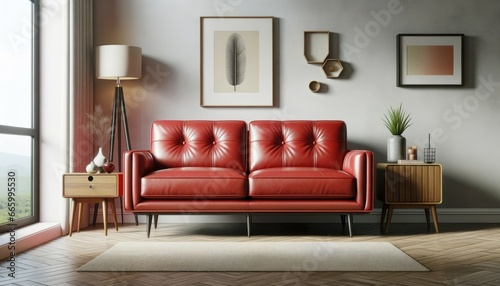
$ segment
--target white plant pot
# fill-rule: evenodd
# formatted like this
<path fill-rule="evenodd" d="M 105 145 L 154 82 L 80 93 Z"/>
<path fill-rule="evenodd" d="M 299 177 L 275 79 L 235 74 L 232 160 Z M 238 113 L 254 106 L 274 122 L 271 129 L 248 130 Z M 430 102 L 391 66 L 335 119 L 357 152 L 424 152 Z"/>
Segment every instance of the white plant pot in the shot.
<path fill-rule="evenodd" d="M 398 160 L 405 159 L 406 145 L 406 141 L 405 137 L 398 135 L 393 135 L 387 139 L 387 162 L 397 162 Z"/>

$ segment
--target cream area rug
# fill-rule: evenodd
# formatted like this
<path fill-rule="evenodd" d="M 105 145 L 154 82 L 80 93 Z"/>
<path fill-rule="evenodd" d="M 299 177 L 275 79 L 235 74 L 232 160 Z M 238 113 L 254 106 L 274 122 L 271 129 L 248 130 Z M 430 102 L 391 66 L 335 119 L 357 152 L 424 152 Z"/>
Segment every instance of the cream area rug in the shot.
<path fill-rule="evenodd" d="M 162 272 L 207 271 L 224 272 L 265 271 L 269 272 L 322 271 L 429 271 L 428 269 L 390 243 L 384 242 L 121 242 L 112 247 L 77 270 L 91 272 L 127 271 L 140 272 L 151 271 Z"/>

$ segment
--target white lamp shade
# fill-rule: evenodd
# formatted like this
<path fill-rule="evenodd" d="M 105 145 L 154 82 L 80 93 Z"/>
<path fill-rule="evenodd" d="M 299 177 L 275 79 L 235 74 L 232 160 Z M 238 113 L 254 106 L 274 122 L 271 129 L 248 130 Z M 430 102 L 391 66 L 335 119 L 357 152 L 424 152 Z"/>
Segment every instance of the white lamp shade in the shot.
<path fill-rule="evenodd" d="M 131 80 L 140 78 L 142 74 L 142 49 L 139 47 L 123 45 L 104 45 L 98 47 L 96 51 L 96 75 L 98 79 L 123 80 Z"/>

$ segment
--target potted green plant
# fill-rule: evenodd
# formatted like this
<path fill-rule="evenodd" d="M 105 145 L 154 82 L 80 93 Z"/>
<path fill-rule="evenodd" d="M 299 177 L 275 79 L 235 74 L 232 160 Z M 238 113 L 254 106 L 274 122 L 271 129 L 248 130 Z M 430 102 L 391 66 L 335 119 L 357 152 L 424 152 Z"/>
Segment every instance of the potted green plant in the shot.
<path fill-rule="evenodd" d="M 384 114 L 384 117 L 382 119 L 385 125 L 391 133 L 393 135 L 387 139 L 387 162 L 396 162 L 401 159 L 405 159 L 406 143 L 406 139 L 402 135 L 405 130 L 412 125 L 411 120 L 410 114 L 407 114 L 403 107 L 401 102 L 400 107 L 396 108 L 390 107 L 387 114 Z"/>

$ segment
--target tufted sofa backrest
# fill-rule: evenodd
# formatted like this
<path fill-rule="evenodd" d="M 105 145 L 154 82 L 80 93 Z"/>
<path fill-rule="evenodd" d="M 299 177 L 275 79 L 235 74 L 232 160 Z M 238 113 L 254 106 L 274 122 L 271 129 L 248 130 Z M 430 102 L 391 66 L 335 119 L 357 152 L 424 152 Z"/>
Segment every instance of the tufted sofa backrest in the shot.
<path fill-rule="evenodd" d="M 246 172 L 246 138 L 247 130 L 245 121 L 230 120 L 220 121 L 196 120 L 181 121 L 173 120 L 159 120 L 152 123 L 151 138 L 151 151 L 158 166 L 163 168 L 182 167 L 220 167 L 237 169 Z"/>
<path fill-rule="evenodd" d="M 343 160 L 347 150 L 346 126 L 343 121 L 333 120 L 326 120 L 322 121 L 314 120 L 300 120 L 280 121 L 261 120 L 249 122 L 249 171 L 252 172 L 261 169 L 277 167 L 315 167 L 341 169 Z"/>

